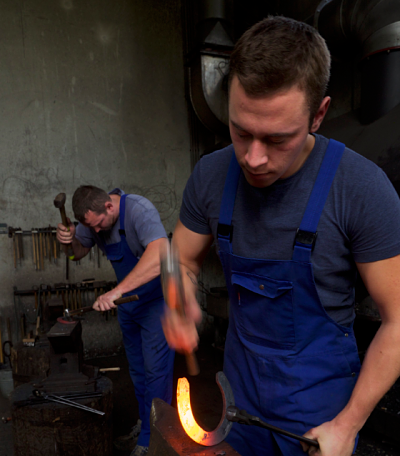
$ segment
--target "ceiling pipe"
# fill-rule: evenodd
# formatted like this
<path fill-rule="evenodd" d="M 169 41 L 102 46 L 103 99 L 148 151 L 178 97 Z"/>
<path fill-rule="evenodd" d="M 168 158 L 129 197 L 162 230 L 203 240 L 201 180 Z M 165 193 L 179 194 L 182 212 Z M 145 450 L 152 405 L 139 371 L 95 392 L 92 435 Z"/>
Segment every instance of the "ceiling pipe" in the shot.
<path fill-rule="evenodd" d="M 326 40 L 332 54 L 339 57 L 343 55 L 352 56 L 356 55 L 360 66 L 361 82 L 361 105 L 360 114 L 362 123 L 368 124 L 380 118 L 400 103 L 400 86 L 399 82 L 400 66 L 400 7 L 399 0 L 323 0 L 318 4 L 314 17 L 314 25 Z"/>

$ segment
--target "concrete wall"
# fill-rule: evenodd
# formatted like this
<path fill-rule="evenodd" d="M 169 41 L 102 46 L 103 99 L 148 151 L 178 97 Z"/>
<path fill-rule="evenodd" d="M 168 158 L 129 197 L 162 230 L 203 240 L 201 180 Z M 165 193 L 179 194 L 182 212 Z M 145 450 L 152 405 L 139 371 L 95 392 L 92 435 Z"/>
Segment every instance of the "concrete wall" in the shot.
<path fill-rule="evenodd" d="M 190 145 L 184 91 L 180 1 L 170 0 L 78 0 L 28 0 L 22 2 L 0 0 L 0 114 L 0 158 L 0 223 L 29 230 L 33 227 L 56 226 L 61 216 L 52 203 L 59 191 L 67 194 L 66 213 L 72 215 L 71 198 L 77 186 L 90 183 L 108 190 L 118 186 L 128 192 L 144 195 L 154 203 L 158 209 L 167 232 L 172 231 L 177 220 L 182 193 L 190 171 Z M 44 270 L 38 271 L 34 269 L 30 236 L 24 236 L 24 259 L 14 268 L 12 242 L 6 235 L 0 235 L 0 315 L 3 319 L 3 341 L 6 317 L 12 318 L 12 331 L 16 337 L 15 312 L 13 306 L 13 286 L 22 289 L 65 281 L 65 261 L 45 262 Z M 91 276 L 101 280 L 115 280 L 114 272 L 103 257 L 99 269 L 95 261 L 85 257 L 79 265 L 71 265 L 69 281 L 73 284 Z M 31 299 L 22 297 L 18 312 L 27 311 L 30 321 L 34 316 Z"/>

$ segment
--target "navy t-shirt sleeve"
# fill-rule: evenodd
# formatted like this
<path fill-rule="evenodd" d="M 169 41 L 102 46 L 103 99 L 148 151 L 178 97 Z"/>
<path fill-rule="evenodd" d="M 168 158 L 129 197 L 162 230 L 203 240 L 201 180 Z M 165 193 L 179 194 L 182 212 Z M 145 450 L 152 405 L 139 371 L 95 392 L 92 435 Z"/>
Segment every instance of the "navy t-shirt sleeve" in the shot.
<path fill-rule="evenodd" d="M 159 214 L 156 208 L 150 201 L 143 197 L 140 197 L 133 206 L 125 223 L 126 230 L 130 230 L 129 229 L 126 223 L 127 221 L 134 230 L 141 245 L 146 248 L 148 244 L 158 239 L 167 237 L 166 233 Z"/>
<path fill-rule="evenodd" d="M 210 189 L 204 189 L 205 186 L 211 185 L 208 179 L 202 180 L 202 166 L 205 160 L 201 159 L 196 165 L 187 183 L 183 194 L 183 198 L 180 213 L 180 220 L 186 228 L 196 233 L 207 235 L 211 233 L 211 230 L 207 219 L 204 213 L 205 210 L 203 200 L 205 191 Z"/>
<path fill-rule="evenodd" d="M 83 247 L 90 248 L 94 246 L 95 244 L 91 230 L 80 223 L 79 223 L 76 228 L 75 238 L 81 243 Z"/>
<path fill-rule="evenodd" d="M 353 215 L 350 219 L 351 223 L 349 230 L 351 238 L 351 248 L 354 260 L 361 263 L 377 261 L 393 257 L 400 254 L 400 200 L 398 195 L 387 176 L 377 165 L 369 177 L 369 183 L 362 190 L 363 194 L 353 200 L 360 202 L 360 204 L 351 208 Z"/>

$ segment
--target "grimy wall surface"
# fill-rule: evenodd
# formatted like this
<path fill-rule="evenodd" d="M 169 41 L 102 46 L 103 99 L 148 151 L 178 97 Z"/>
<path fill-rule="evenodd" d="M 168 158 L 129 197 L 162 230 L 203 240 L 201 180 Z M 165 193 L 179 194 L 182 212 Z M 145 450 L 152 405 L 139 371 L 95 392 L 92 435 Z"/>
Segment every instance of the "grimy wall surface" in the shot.
<path fill-rule="evenodd" d="M 118 186 L 127 192 L 140 194 L 151 200 L 158 209 L 167 232 L 173 231 L 178 215 L 183 189 L 190 172 L 189 136 L 184 91 L 180 1 L 171 0 L 27 0 L 19 2 L 12 0 L 0 0 L 0 157 L 0 223 L 26 230 L 37 227 L 55 226 L 60 220 L 60 214 L 53 204 L 54 197 L 61 192 L 67 193 L 66 211 L 72 218 L 71 201 L 73 192 L 80 184 L 93 184 L 109 190 Z M 43 271 L 34 270 L 31 236 L 24 236 L 24 259 L 14 268 L 12 241 L 4 233 L 0 237 L 0 315 L 2 319 L 3 341 L 7 336 L 5 321 L 10 317 L 15 341 L 16 333 L 16 319 L 13 298 L 13 285 L 20 290 L 43 284 L 65 282 L 65 261 L 45 262 Z M 71 264 L 69 280 L 72 284 L 93 276 L 98 280 L 116 280 L 112 270 L 103 256 L 100 269 L 96 261 L 86 258 L 78 265 Z M 109 322 L 103 337 L 101 333 L 102 319 L 100 315 L 90 315 L 93 322 L 92 335 L 99 341 L 97 348 L 108 345 L 118 331 L 116 321 Z M 24 311 L 32 322 L 35 315 L 28 297 L 16 301 L 18 314 Z M 85 337 L 91 334 L 87 327 Z"/>

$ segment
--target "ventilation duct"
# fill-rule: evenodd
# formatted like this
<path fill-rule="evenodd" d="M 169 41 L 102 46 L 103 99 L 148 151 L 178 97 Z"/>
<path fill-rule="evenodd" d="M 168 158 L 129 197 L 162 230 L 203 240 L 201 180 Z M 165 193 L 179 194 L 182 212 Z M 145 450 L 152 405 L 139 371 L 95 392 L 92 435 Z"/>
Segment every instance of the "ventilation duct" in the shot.
<path fill-rule="evenodd" d="M 197 8 L 194 12 L 195 18 L 195 44 L 190 53 L 189 66 L 189 73 L 190 95 L 192 105 L 200 121 L 210 130 L 215 133 L 223 133 L 227 131 L 228 119 L 228 101 L 227 82 L 229 67 L 229 57 L 233 48 L 232 29 L 232 1 L 224 0 L 204 0 L 196 2 Z"/>
<path fill-rule="evenodd" d="M 325 39 L 333 55 L 340 56 L 344 54 L 355 55 L 360 66 L 361 76 L 361 122 L 370 123 L 380 118 L 400 103 L 400 86 L 399 82 L 400 68 L 400 0 L 324 0 L 318 5 L 314 18 L 314 25 Z"/>

